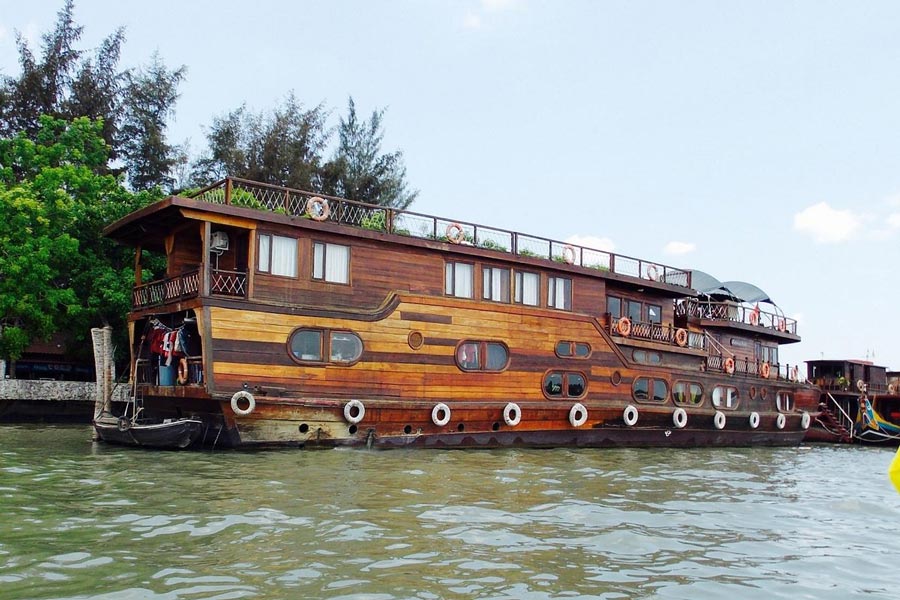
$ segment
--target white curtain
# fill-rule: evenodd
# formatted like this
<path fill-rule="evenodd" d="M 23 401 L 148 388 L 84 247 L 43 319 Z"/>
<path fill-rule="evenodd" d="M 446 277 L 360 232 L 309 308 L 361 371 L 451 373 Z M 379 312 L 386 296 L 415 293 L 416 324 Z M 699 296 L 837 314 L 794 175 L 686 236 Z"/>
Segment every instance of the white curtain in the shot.
<path fill-rule="evenodd" d="M 538 274 L 532 273 L 521 273 L 521 300 L 522 304 L 536 306 L 539 304 L 539 295 L 540 279 Z"/>
<path fill-rule="evenodd" d="M 325 280 L 329 282 L 342 283 L 349 283 L 349 247 L 340 245 L 330 244 L 326 244 L 325 276 Z"/>
<path fill-rule="evenodd" d="M 272 274 L 292 277 L 296 277 L 297 273 L 297 239 L 279 236 L 273 236 L 272 241 Z"/>
<path fill-rule="evenodd" d="M 267 235 L 259 235 L 258 271 L 263 272 L 269 272 L 270 270 L 271 236 Z"/>

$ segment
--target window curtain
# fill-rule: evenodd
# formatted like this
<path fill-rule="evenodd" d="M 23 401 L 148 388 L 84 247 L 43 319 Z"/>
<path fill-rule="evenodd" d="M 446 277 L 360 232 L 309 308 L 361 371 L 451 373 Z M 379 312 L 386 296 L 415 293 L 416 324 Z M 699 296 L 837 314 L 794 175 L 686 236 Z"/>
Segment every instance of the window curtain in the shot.
<path fill-rule="evenodd" d="M 349 247 L 340 245 L 331 244 L 327 244 L 326 249 L 325 272 L 325 280 L 329 282 L 344 283 L 349 283 Z"/>
<path fill-rule="evenodd" d="M 297 273 L 297 240 L 293 238 L 289 238 L 280 236 L 273 236 L 272 243 L 272 274 L 285 276 L 296 277 Z"/>

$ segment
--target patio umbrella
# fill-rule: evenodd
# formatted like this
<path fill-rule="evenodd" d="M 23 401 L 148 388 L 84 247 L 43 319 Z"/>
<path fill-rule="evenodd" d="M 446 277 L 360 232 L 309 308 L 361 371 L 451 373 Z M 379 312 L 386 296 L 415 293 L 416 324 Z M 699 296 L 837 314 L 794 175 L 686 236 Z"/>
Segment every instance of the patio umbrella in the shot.
<path fill-rule="evenodd" d="M 888 472 L 890 479 L 897 490 L 900 492 L 900 447 L 898 450 L 889 467 Z"/>

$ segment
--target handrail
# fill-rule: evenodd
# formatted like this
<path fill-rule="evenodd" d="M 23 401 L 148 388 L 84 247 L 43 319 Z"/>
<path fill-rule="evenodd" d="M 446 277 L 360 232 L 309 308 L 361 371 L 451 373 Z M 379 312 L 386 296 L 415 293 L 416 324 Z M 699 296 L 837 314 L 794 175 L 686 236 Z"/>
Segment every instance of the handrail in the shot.
<path fill-rule="evenodd" d="M 528 257 L 542 258 L 565 264 L 615 273 L 690 289 L 691 275 L 689 271 L 662 264 L 550 239 L 411 211 L 381 206 L 231 177 L 227 177 L 190 195 L 193 199 L 270 211 L 295 217 L 313 218 L 387 233 L 473 246 Z M 316 215 L 311 215 L 308 208 L 313 201 L 318 209 Z"/>
<path fill-rule="evenodd" d="M 132 293 L 132 306 L 137 309 L 163 305 L 170 302 L 198 297 L 200 293 L 200 269 L 197 269 L 175 276 L 153 281 L 133 288 Z M 230 271 L 218 269 L 210 269 L 210 276 L 211 281 L 210 293 L 237 297 L 247 297 L 247 273 L 243 271 Z"/>
<path fill-rule="evenodd" d="M 702 319 L 726 321 L 740 323 L 767 329 L 772 329 L 784 333 L 797 334 L 797 321 L 779 314 L 735 302 L 723 302 L 703 301 L 691 298 L 678 300 L 675 306 L 675 316 L 684 316 Z"/>

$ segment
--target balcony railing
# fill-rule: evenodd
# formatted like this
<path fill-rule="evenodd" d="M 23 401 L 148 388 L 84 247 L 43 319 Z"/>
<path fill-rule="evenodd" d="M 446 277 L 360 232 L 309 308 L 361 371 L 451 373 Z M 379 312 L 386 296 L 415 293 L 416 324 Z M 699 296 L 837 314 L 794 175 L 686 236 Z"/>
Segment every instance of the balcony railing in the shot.
<path fill-rule="evenodd" d="M 627 337 L 661 343 L 675 346 L 679 346 L 677 336 L 678 328 L 658 323 L 642 322 L 633 322 L 629 320 L 627 327 Z M 703 351 L 706 347 L 706 336 L 702 333 L 685 330 L 685 340 L 684 347 Z M 621 322 L 625 318 L 614 318 L 610 320 L 609 334 L 623 336 Z"/>
<path fill-rule="evenodd" d="M 797 334 L 797 321 L 793 319 L 767 311 L 732 302 L 708 302 L 692 299 L 679 300 L 675 307 L 675 316 L 685 316 L 692 318 L 726 321 L 745 324 L 778 331 L 784 333 Z"/>
<path fill-rule="evenodd" d="M 533 257 L 689 288 L 691 284 L 690 272 L 662 264 L 541 237 L 522 234 L 500 229 L 398 209 L 384 207 L 234 178 L 227 178 L 194 193 L 193 198 L 215 203 L 247 207 L 293 216 L 340 223 L 370 230 L 425 239 L 430 239 L 471 246 L 528 257 Z"/>
<path fill-rule="evenodd" d="M 153 307 L 200 296 L 200 269 L 134 287 L 132 294 L 132 307 L 137 309 Z M 246 297 L 247 291 L 247 276 L 245 272 L 228 271 L 215 269 L 210 269 L 210 293 L 216 295 L 222 295 L 234 297 Z"/>
<path fill-rule="evenodd" d="M 767 362 L 756 359 L 735 357 L 730 359 L 733 363 L 733 374 L 763 378 Z M 784 381 L 800 381 L 801 377 L 798 365 L 783 364 L 769 364 L 769 372 L 768 379 Z M 706 364 L 707 370 L 727 372 L 726 363 L 728 357 L 721 355 L 707 356 Z"/>

